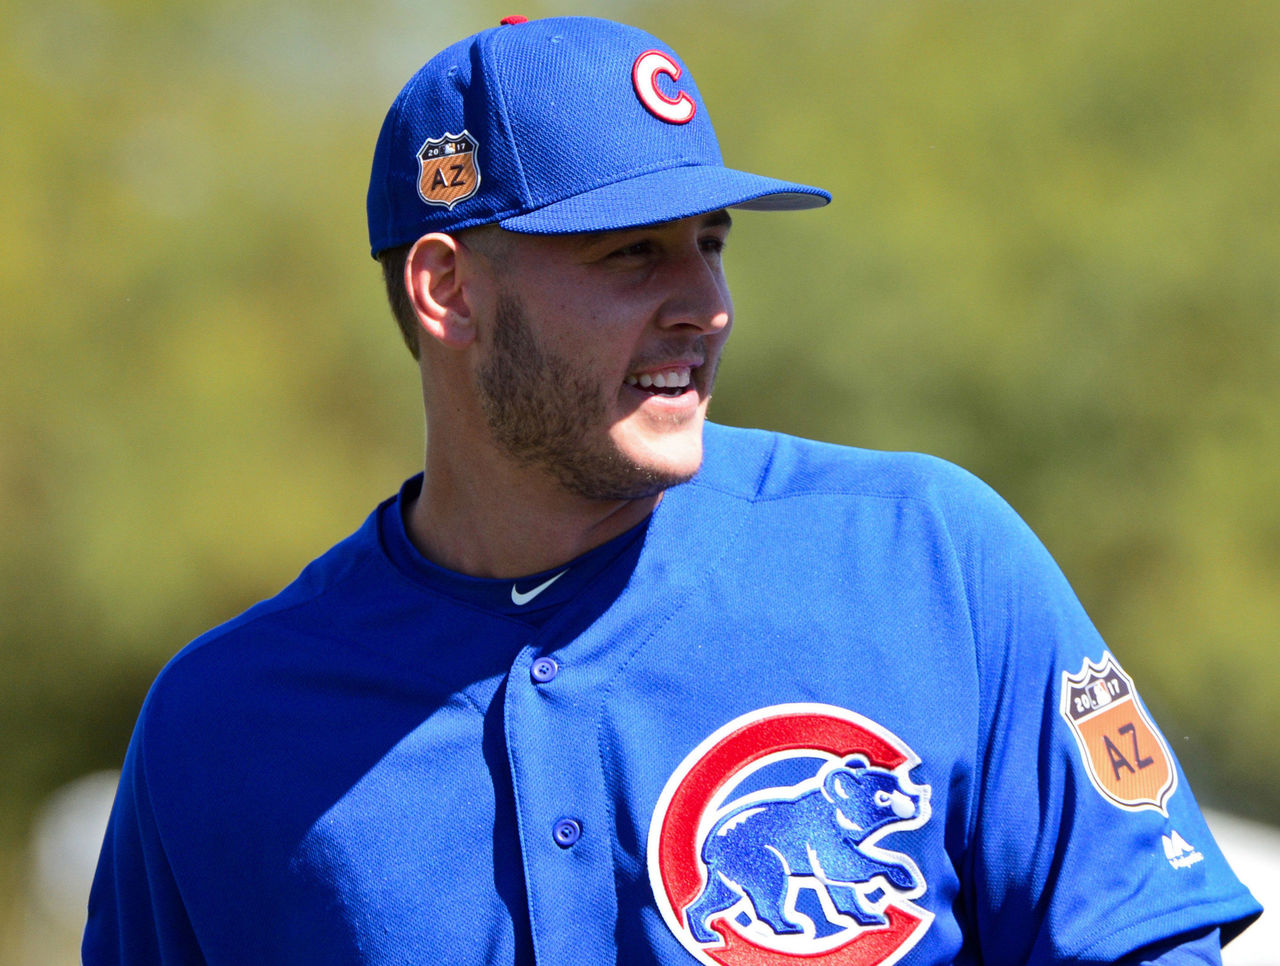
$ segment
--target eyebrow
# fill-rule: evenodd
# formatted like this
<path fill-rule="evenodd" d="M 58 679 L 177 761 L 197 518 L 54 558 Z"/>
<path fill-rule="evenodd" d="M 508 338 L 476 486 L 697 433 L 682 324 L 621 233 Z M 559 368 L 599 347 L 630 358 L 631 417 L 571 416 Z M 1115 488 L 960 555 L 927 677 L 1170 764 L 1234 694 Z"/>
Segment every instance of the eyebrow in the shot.
<path fill-rule="evenodd" d="M 704 227 L 722 227 L 729 228 L 732 224 L 732 218 L 727 209 L 721 209 L 717 211 L 709 213 L 705 216 L 702 223 Z"/>

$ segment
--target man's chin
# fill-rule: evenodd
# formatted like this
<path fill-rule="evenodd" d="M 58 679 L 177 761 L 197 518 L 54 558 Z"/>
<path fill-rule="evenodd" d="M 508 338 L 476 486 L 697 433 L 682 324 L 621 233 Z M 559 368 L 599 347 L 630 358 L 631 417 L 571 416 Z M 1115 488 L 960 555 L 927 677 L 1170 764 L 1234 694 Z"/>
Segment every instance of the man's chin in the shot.
<path fill-rule="evenodd" d="M 628 444 L 625 440 L 618 450 L 629 462 L 648 471 L 655 477 L 670 480 L 670 485 L 686 482 L 694 476 L 701 466 L 703 455 L 702 420 L 698 419 L 697 424 L 683 427 L 678 431 L 646 434 Z"/>
<path fill-rule="evenodd" d="M 664 437 L 657 446 L 652 441 L 645 445 L 615 445 L 610 454 L 599 453 L 594 459 L 584 450 L 576 459 L 559 463 L 553 470 L 563 486 L 577 495 L 596 500 L 621 501 L 651 498 L 674 486 L 687 482 L 699 471 L 702 459 L 701 431 L 682 441 Z"/>

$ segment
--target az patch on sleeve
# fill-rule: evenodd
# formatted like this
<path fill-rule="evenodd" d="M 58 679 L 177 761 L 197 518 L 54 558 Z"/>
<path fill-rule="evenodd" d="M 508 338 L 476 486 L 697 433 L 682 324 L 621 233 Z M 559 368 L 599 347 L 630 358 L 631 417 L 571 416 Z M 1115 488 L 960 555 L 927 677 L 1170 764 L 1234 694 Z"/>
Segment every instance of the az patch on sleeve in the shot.
<path fill-rule="evenodd" d="M 1092 784 L 1107 801 L 1124 810 L 1155 809 L 1167 817 L 1166 804 L 1176 789 L 1177 773 L 1167 744 L 1139 701 L 1133 682 L 1110 653 L 1105 652 L 1100 665 L 1087 658 L 1077 674 L 1063 673 L 1060 712 L 1075 737 Z"/>

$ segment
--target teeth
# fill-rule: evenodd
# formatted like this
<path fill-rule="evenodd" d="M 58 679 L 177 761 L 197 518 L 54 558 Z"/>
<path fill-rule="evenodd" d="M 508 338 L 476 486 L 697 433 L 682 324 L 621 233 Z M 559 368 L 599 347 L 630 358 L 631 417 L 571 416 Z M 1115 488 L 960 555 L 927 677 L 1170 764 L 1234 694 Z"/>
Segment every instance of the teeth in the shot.
<path fill-rule="evenodd" d="M 691 381 L 691 370 L 686 367 L 668 370 L 655 373 L 629 374 L 625 380 L 626 384 L 643 388 L 682 388 L 688 386 Z"/>

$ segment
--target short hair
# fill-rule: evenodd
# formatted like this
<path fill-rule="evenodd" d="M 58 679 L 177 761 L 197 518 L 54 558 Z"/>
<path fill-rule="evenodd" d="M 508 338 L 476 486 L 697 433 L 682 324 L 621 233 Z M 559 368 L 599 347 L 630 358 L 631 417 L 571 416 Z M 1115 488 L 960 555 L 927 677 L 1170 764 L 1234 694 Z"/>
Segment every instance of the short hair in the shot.
<path fill-rule="evenodd" d="M 392 314 L 400 330 L 402 338 L 413 357 L 419 359 L 420 349 L 418 336 L 419 324 L 405 282 L 405 263 L 414 244 L 410 243 L 383 250 L 377 257 L 381 265 L 388 300 Z"/>
<path fill-rule="evenodd" d="M 415 359 L 420 358 L 419 323 L 404 279 L 406 262 L 414 242 L 383 250 L 377 257 L 381 265 L 389 306 L 407 347 Z M 496 265 L 500 265 L 506 256 L 509 240 L 505 231 L 495 225 L 484 225 L 453 233 L 455 238 Z"/>

